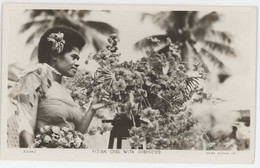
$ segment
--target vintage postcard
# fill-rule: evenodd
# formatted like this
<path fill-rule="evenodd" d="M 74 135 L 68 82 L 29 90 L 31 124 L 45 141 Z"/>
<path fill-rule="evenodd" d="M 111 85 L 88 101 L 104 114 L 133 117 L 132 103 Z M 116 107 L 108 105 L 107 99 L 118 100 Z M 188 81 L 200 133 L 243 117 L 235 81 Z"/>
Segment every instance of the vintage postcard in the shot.
<path fill-rule="evenodd" d="M 116 162 L 205 163 L 254 163 L 255 141 L 256 83 L 256 69 L 257 7 L 176 6 L 102 5 L 21 4 L 3 4 L 2 51 L 1 144 L 1 159 L 17 160 L 39 160 Z"/>

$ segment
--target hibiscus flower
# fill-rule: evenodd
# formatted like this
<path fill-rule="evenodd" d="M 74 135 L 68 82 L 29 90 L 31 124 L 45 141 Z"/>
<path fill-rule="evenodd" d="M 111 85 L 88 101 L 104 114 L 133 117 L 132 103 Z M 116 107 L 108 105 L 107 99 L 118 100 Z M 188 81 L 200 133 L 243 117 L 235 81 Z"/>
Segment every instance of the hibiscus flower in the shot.
<path fill-rule="evenodd" d="M 112 85 L 113 90 L 117 93 L 117 92 L 125 90 L 126 86 L 126 84 L 124 80 L 122 79 L 117 80 L 119 81 L 114 81 Z"/>
<path fill-rule="evenodd" d="M 135 85 L 140 85 L 142 82 L 142 78 L 141 73 L 137 72 L 135 72 L 131 75 L 132 79 L 132 84 Z"/>

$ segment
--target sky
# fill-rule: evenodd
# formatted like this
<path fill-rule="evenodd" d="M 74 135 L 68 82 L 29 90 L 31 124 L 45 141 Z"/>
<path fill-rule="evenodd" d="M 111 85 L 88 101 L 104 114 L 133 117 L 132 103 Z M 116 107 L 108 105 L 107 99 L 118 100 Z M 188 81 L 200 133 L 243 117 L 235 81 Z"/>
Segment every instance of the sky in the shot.
<path fill-rule="evenodd" d="M 219 12 L 221 15 L 221 20 L 213 26 L 216 29 L 226 31 L 231 33 L 233 38 L 232 46 L 234 47 L 237 53 L 237 58 L 231 58 L 220 55 L 220 59 L 224 60 L 225 64 L 229 67 L 230 72 L 232 75 L 223 85 L 217 85 L 213 82 L 208 85 L 209 88 L 213 95 L 228 100 L 228 107 L 239 109 L 248 109 L 252 101 L 249 97 L 251 96 L 250 87 L 251 87 L 250 80 L 250 75 L 252 72 L 251 63 L 251 59 L 255 59 L 255 56 L 253 55 L 252 46 L 250 46 L 251 38 L 254 32 L 251 31 L 250 26 L 254 20 L 250 19 L 249 13 L 242 10 L 239 11 L 235 10 L 224 10 Z M 109 13 L 92 12 L 88 19 L 102 21 L 106 22 L 119 29 L 119 33 L 120 41 L 118 45 L 119 50 L 122 54 L 122 60 L 135 60 L 139 59 L 143 56 L 140 52 L 136 52 L 133 48 L 135 42 L 150 35 L 159 34 L 163 34 L 163 31 L 148 19 L 143 22 L 142 23 L 140 17 L 142 12 L 138 11 L 112 11 Z M 8 54 L 9 61 L 8 62 L 9 65 L 14 64 L 23 68 L 28 66 L 31 53 L 34 47 L 38 43 L 36 40 L 34 45 L 25 45 L 26 38 L 30 32 L 22 34 L 18 34 L 21 25 L 27 21 L 28 17 L 23 10 L 16 9 L 15 11 L 10 13 L 9 18 L 10 30 Z M 84 61 L 90 52 L 94 52 L 89 48 L 84 50 L 81 56 Z M 96 66 L 94 62 L 91 62 L 87 67 L 87 69 L 94 69 Z M 204 11 L 200 13 L 202 15 L 211 11 Z"/>

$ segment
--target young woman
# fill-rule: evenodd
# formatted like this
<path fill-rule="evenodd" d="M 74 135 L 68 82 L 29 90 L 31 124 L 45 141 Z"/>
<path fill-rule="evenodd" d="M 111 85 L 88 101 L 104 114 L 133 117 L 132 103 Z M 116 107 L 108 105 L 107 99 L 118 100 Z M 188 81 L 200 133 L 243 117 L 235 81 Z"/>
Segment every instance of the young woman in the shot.
<path fill-rule="evenodd" d="M 62 77 L 72 77 L 76 74 L 79 64 L 80 53 L 85 44 L 84 38 L 76 31 L 67 27 L 55 27 L 46 31 L 41 38 L 38 47 L 38 57 L 40 64 L 26 70 L 22 75 L 19 80 L 13 88 L 10 97 L 16 101 L 17 109 L 17 116 L 20 147 L 28 147 L 34 143 L 34 135 L 38 132 L 40 128 L 46 125 L 53 125 L 61 127 L 67 126 L 83 133 L 87 131 L 89 125 L 96 111 L 104 106 L 105 102 L 99 102 L 95 95 L 87 112 L 82 113 L 71 97 L 68 90 L 62 85 Z"/>

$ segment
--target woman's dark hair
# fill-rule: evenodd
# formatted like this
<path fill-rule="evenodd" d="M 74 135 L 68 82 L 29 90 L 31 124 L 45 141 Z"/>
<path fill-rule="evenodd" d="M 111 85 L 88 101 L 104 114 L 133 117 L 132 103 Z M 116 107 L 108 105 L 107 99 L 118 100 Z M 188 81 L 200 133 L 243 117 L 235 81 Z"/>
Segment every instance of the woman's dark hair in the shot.
<path fill-rule="evenodd" d="M 73 48 L 75 47 L 79 49 L 81 51 L 85 44 L 85 40 L 80 33 L 73 29 L 68 27 L 62 26 L 58 26 L 60 27 L 54 27 L 47 30 L 42 36 L 39 43 L 38 48 L 38 58 L 40 63 L 45 63 L 50 64 L 51 58 L 53 55 L 57 55 L 58 53 L 57 52 L 56 50 L 52 50 L 52 42 L 50 41 L 48 41 L 47 37 L 52 33 L 63 33 L 64 35 L 63 39 L 65 40 L 64 48 L 61 53 L 58 54 L 61 55 L 63 56 L 66 53 L 72 51 Z"/>

